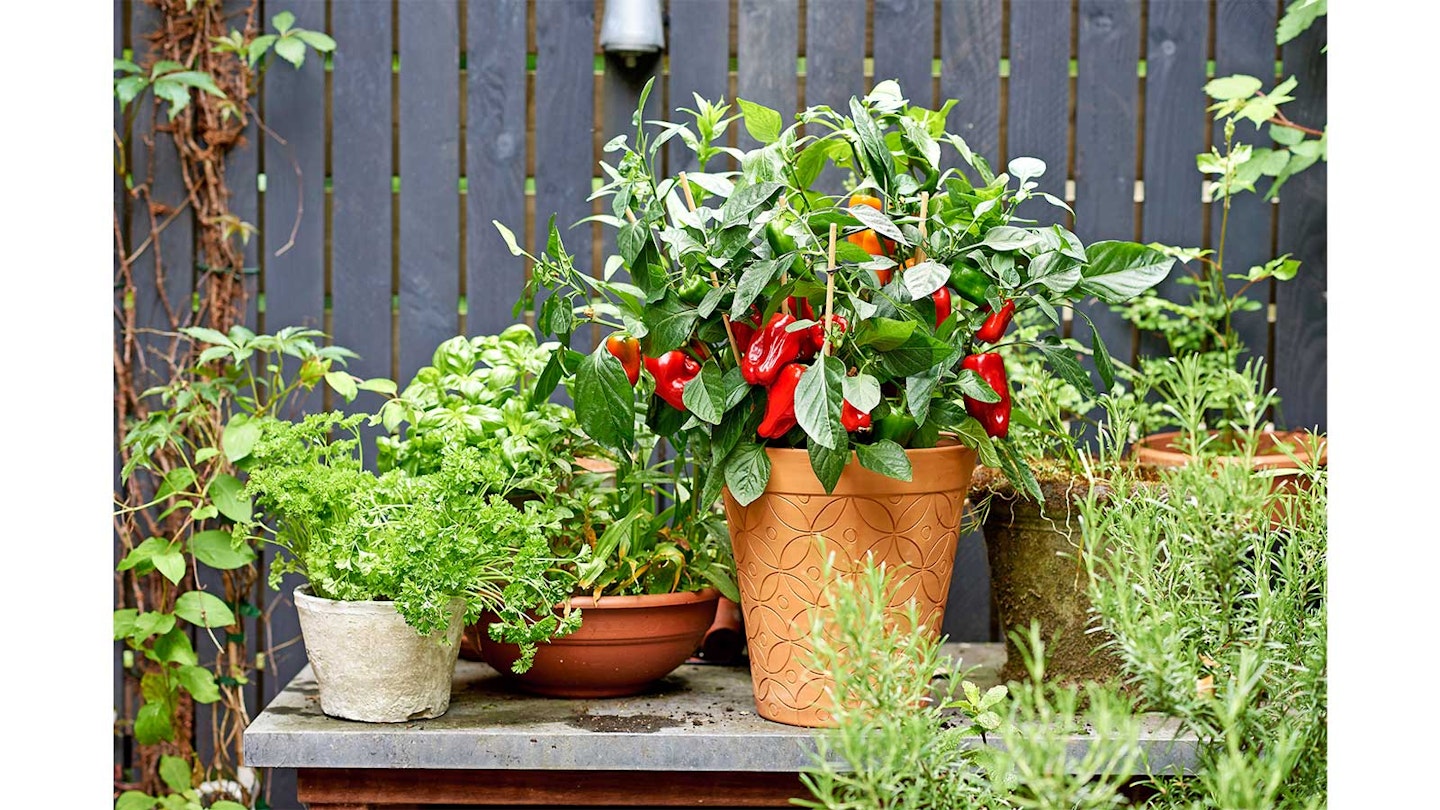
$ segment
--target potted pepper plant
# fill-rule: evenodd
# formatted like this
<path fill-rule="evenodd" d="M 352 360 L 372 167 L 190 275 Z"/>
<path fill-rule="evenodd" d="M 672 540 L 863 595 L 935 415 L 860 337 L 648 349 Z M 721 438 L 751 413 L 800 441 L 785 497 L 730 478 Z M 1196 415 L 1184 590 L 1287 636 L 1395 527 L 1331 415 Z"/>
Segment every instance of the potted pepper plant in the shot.
<path fill-rule="evenodd" d="M 1121 303 L 1164 278 L 1174 259 L 1136 243 L 1100 242 L 1087 246 L 1062 226 L 1040 227 L 1016 210 L 1024 203 L 1065 204 L 1035 189 L 1043 162 L 1020 157 L 998 176 L 944 125 L 946 112 L 911 107 L 891 80 L 839 111 L 809 107 L 787 128 L 779 112 L 741 100 L 743 123 L 760 146 L 739 156 L 739 172 L 707 172 L 727 106 L 701 104 L 693 125 L 660 121 L 652 138 L 636 114 L 634 144 L 620 136 L 606 146 L 621 155 L 598 194 L 609 197 L 619 252 L 600 279 L 578 271 L 553 224 L 518 310 L 542 287 L 551 292 L 537 311 L 537 326 L 568 344 L 579 327 L 597 322 L 621 333 L 587 355 L 564 351 L 552 361 L 572 376 L 577 420 L 590 437 L 619 453 L 634 453 L 635 432 L 628 411 L 637 396 L 647 409 L 647 422 L 694 470 L 685 508 L 703 510 L 723 496 L 734 552 L 759 714 L 772 720 L 806 726 L 831 724 L 826 675 L 808 666 L 808 613 L 823 593 L 821 537 L 843 571 L 867 554 L 905 571 L 889 595 L 899 622 L 906 602 L 918 600 L 922 624 L 937 634 L 948 588 L 963 502 L 977 457 L 1033 484 L 1008 443 L 1008 393 L 1002 360 L 975 334 L 1011 310 L 1040 309 L 1059 331 L 1059 304 L 1090 295 Z M 673 177 L 656 175 L 656 150 L 677 135 L 696 154 L 699 172 Z M 835 198 L 810 188 L 828 163 L 851 170 L 853 191 Z M 1053 333 L 1034 341 L 1050 364 L 1080 372 L 1074 354 Z M 953 149 L 964 169 L 941 169 L 941 147 Z M 507 228 L 496 223 L 514 253 L 526 255 Z M 1108 358 L 1097 336 L 1092 343 L 1096 358 Z"/>
<path fill-rule="evenodd" d="M 447 710 L 462 624 L 491 609 L 508 636 L 529 646 L 552 636 L 574 630 L 581 615 L 556 616 L 551 609 L 568 594 L 569 583 L 544 539 L 554 529 L 555 514 L 539 503 L 514 504 L 509 498 L 512 477 L 499 439 L 477 444 L 456 435 L 442 437 L 433 471 L 414 475 L 398 468 L 378 475 L 364 469 L 358 427 L 365 416 L 328 412 L 311 415 L 298 423 L 267 419 L 246 461 L 245 497 L 253 499 L 254 513 L 235 527 L 236 538 L 267 538 L 285 551 L 270 571 L 272 587 L 284 573 L 299 572 L 308 581 L 294 592 L 302 633 L 319 688 L 320 707 L 327 715 L 371 722 L 396 722 L 440 716 Z"/>

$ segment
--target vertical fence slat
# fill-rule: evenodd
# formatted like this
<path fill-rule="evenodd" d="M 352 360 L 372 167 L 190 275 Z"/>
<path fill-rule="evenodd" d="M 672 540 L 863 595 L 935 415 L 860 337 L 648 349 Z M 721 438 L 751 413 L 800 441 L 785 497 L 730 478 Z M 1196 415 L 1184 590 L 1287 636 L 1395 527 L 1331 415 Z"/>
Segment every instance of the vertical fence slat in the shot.
<path fill-rule="evenodd" d="M 266 174 L 265 205 L 265 317 L 267 331 L 274 333 L 287 325 L 323 329 L 324 289 L 324 61 L 312 50 L 299 70 L 270 53 L 264 83 L 266 124 L 287 143 L 268 136 L 263 143 Z M 307 0 L 291 4 L 297 28 L 325 31 L 324 0 Z M 319 392 L 312 392 L 301 404 L 306 413 L 320 409 L 321 403 Z"/>
<path fill-rule="evenodd" d="M 332 196 L 331 273 L 333 341 L 361 355 L 349 362 L 348 371 L 362 377 L 390 376 L 392 366 L 391 325 L 392 301 L 392 191 L 391 86 L 393 36 L 389 3 L 337 3 L 332 10 L 332 24 L 338 44 L 332 71 L 332 141 L 331 152 Z M 374 399 L 364 394 L 348 408 L 353 411 L 373 409 Z"/>
<path fill-rule="evenodd" d="M 893 78 L 898 81 L 905 96 L 911 103 L 924 108 L 934 108 L 932 70 L 935 21 L 935 0 L 875 0 L 873 16 L 873 45 L 874 83 Z M 822 27 L 810 31 L 825 32 L 826 28 Z"/>
<path fill-rule="evenodd" d="M 1259 78 L 1267 89 L 1273 86 L 1277 4 L 1272 0 L 1218 0 L 1216 12 L 1215 76 L 1246 74 Z M 1271 250 L 1273 204 L 1260 196 L 1265 190 L 1263 183 L 1257 183 L 1257 193 L 1243 192 L 1232 198 L 1223 260 L 1227 273 L 1244 273 L 1248 268 L 1273 258 Z M 1236 313 L 1233 319 L 1235 330 L 1248 349 L 1248 356 L 1271 356 L 1267 315 L 1264 306 L 1257 311 Z M 1264 128 L 1257 132 L 1251 122 L 1241 121 L 1236 125 L 1236 143 L 1251 143 L 1258 148 L 1271 145 Z M 1217 201 L 1212 207 L 1210 247 L 1217 248 L 1222 218 L 1222 204 Z M 1255 284 L 1246 296 L 1267 305 L 1271 299 L 1271 283 Z M 1216 123 L 1213 142 L 1224 152 L 1223 125 Z M 1232 293 L 1245 283 L 1237 279 L 1226 282 Z"/>
<path fill-rule="evenodd" d="M 133 264 L 135 325 L 142 329 L 171 330 L 189 323 L 194 271 L 193 246 L 193 212 L 188 209 L 179 213 Z M 152 93 L 147 92 L 138 97 L 133 122 L 131 167 L 134 184 L 139 185 L 153 172 L 153 185 L 149 190 L 150 203 L 158 207 L 154 219 L 161 224 L 186 202 L 187 194 L 173 140 L 167 132 L 156 131 L 150 145 L 142 139 L 154 120 L 158 128 L 167 126 L 168 103 L 157 104 Z M 159 336 L 139 334 L 135 342 L 142 370 L 134 381 L 137 391 L 166 381 L 169 369 L 151 351 L 167 352 L 171 340 Z M 146 35 L 159 29 L 161 17 L 156 7 L 136 2 L 132 7 L 132 47 L 136 63 L 147 69 L 155 59 Z M 151 215 L 142 198 L 131 204 L 131 247 L 132 253 L 150 236 Z M 163 274 L 163 298 L 161 280 L 156 275 L 157 259 Z"/>
<path fill-rule="evenodd" d="M 1184 247 L 1199 247 L 1203 240 L 1202 176 L 1195 166 L 1195 156 L 1205 150 L 1206 98 L 1203 91 L 1207 45 L 1207 5 L 1189 0 L 1150 0 L 1147 52 L 1142 221 L 1142 240 Z M 1158 294 L 1173 301 L 1188 293 L 1176 280 L 1186 270 L 1178 265 L 1157 288 Z M 1162 337 L 1147 332 L 1140 335 L 1139 353 L 1144 356 L 1161 356 L 1169 353 Z"/>
<path fill-rule="evenodd" d="M 780 112 L 783 124 L 787 126 L 793 122 L 797 104 L 798 5 L 764 2 L 760 0 L 739 0 L 737 63 L 738 97 L 770 107 Z M 746 150 L 754 148 L 758 143 L 742 128 L 738 140 L 739 148 Z"/>
<path fill-rule="evenodd" d="M 473 0 L 468 5 L 467 46 L 467 131 L 466 154 L 468 242 L 467 273 L 468 331 L 472 334 L 493 334 L 514 321 L 511 310 L 525 282 L 523 262 L 512 256 L 491 221 L 498 221 L 523 238 L 525 165 L 526 0 L 502 0 L 486 4 Z"/>
<path fill-rule="evenodd" d="M 1138 80 L 1136 70 L 1140 49 L 1140 0 L 1080 0 L 1076 115 L 1075 208 L 1077 234 L 1085 243 L 1106 239 L 1133 240 L 1135 236 L 1135 187 L 1138 116 Z M 1127 362 L 1133 355 L 1132 330 L 1106 303 L 1079 304 L 1077 309 L 1090 317 L 1099 335 L 1110 351 Z M 1089 330 L 1078 317 L 1073 332 L 1084 344 L 1090 341 Z"/>
<path fill-rule="evenodd" d="M 1007 161 L 1019 156 L 1037 157 L 1046 163 L 1047 171 L 1038 182 L 1041 189 L 1063 199 L 1067 177 L 1069 80 L 1068 74 L 1071 22 L 1068 4 L 1052 2 L 1016 2 L 1010 6 L 1010 74 L 1008 86 L 1007 140 L 1003 158 Z M 1031 213 L 1043 223 L 1061 222 L 1064 214 L 1058 208 L 1046 213 L 1037 205 Z"/>
<path fill-rule="evenodd" d="M 261 134 L 252 116 L 244 130 L 244 141 L 229 152 L 225 160 L 226 184 L 230 190 L 229 209 L 240 221 L 259 225 L 257 176 Z M 210 705 L 196 704 L 194 719 L 195 745 L 203 763 L 213 762 L 217 722 L 228 712 L 218 702 Z M 242 264 L 249 273 L 242 278 L 247 300 L 243 323 L 254 329 L 258 321 L 258 239 L 253 237 L 241 246 Z M 245 639 L 239 646 L 252 661 L 259 644 L 256 620 L 241 616 L 239 628 Z M 251 715 L 258 714 L 262 703 L 261 678 L 253 672 L 241 692 Z M 225 574 L 203 565 L 197 569 L 201 586 L 218 595 L 225 594 Z M 212 665 L 216 652 L 207 634 L 196 633 L 196 646 L 202 665 Z M 268 594 L 268 587 L 262 579 L 243 598 L 255 605 L 262 605 Z M 241 14 L 246 4 L 243 0 L 225 0 L 224 9 L 227 14 Z M 235 17 L 237 28 L 242 24 L 243 17 Z M 217 675 L 230 674 L 222 671 Z"/>
<path fill-rule="evenodd" d="M 959 101 L 949 116 L 947 129 L 961 136 L 974 152 L 982 156 L 994 167 L 999 166 L 1000 79 L 999 74 L 1002 34 L 1002 0 L 942 0 L 940 15 L 942 60 L 939 104 L 952 97 Z M 944 149 L 941 156 L 947 167 L 958 165 L 958 155 L 953 149 Z"/>
<path fill-rule="evenodd" d="M 272 54 L 264 83 L 266 124 L 286 141 L 285 145 L 267 136 L 263 146 L 266 172 L 265 206 L 265 325 L 271 334 L 287 326 L 324 327 L 324 60 L 310 51 L 299 70 Z M 266 591 L 267 645 L 271 650 L 296 639 L 267 660 L 262 696 L 267 704 L 306 663 L 292 596 L 293 589 L 304 580 L 291 574 L 283 579 L 279 590 Z M 325 31 L 325 3 L 321 0 L 297 0 L 287 6 L 295 15 L 295 27 Z M 294 771 L 287 769 L 272 770 L 269 781 L 272 805 L 294 796 Z M 319 411 L 323 402 L 318 390 L 295 402 L 306 412 Z M 266 545 L 262 555 L 267 570 L 275 558 L 273 547 Z"/>
<path fill-rule="evenodd" d="M 971 149 L 994 167 L 999 165 L 1000 80 L 999 75 L 1002 35 L 1002 0 L 942 0 L 940 11 L 942 61 L 938 105 L 951 98 L 959 100 L 947 119 L 947 130 L 963 137 Z M 990 571 L 983 534 L 977 529 L 964 533 L 959 539 L 942 631 L 955 641 L 991 641 L 991 620 Z M 953 168 L 960 164 L 958 152 L 942 146 L 942 165 Z"/>
<path fill-rule="evenodd" d="M 436 345 L 458 332 L 459 270 L 459 52 L 457 8 L 454 0 L 437 0 L 425 3 L 399 3 L 399 73 L 400 276 L 399 304 L 400 308 L 399 383 L 403 386 L 419 368 L 430 364 Z"/>
<path fill-rule="evenodd" d="M 838 111 L 848 111 L 848 98 L 864 95 L 864 54 L 866 19 L 864 3 L 851 0 L 810 0 L 807 7 L 806 78 L 804 105 L 809 106 L 827 105 Z M 831 165 L 827 165 L 813 186 L 817 190 L 829 194 L 839 194 L 850 172 Z"/>
<path fill-rule="evenodd" d="M 684 120 L 686 114 L 676 111 L 681 107 L 695 109 L 694 93 L 712 102 L 728 95 L 729 28 L 730 10 L 728 0 L 672 0 L 669 6 L 669 27 L 666 52 L 669 59 L 668 106 L 666 117 L 670 120 Z M 669 172 L 672 176 L 682 170 L 690 171 L 696 168 L 694 155 L 676 138 L 666 145 Z M 713 171 L 723 170 L 725 166 L 723 157 L 707 168 Z"/>
<path fill-rule="evenodd" d="M 1288 252 L 1303 263 L 1295 279 L 1276 285 L 1277 315 L 1274 356 L 1275 383 L 1282 398 L 1283 423 L 1286 427 L 1327 429 L 1327 311 L 1326 166 L 1319 162 L 1282 186 L 1279 210 L 1279 254 Z M 1326 18 L 1321 18 L 1305 33 L 1283 46 L 1285 74 L 1297 77 L 1296 100 L 1285 107 L 1286 116 L 1297 122 L 1320 130 L 1326 121 L 1326 56 L 1319 51 L 1326 40 Z"/>
<path fill-rule="evenodd" d="M 590 226 L 570 227 L 590 213 L 589 195 L 595 165 L 593 151 L 594 102 L 593 83 L 595 0 L 552 0 L 535 6 L 537 51 L 535 75 L 535 206 L 533 251 L 537 256 L 548 240 L 548 222 L 552 214 L 566 250 L 585 269 L 593 252 Z M 571 345 L 578 351 L 588 352 L 593 344 L 589 330 L 578 330 Z M 546 298 L 536 295 L 535 305 L 537 313 Z"/>

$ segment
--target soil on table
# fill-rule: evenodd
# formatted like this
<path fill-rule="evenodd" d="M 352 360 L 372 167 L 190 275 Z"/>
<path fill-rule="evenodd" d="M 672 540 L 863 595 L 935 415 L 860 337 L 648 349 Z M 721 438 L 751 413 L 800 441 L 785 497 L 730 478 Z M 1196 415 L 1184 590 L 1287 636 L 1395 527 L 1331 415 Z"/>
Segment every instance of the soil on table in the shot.
<path fill-rule="evenodd" d="M 649 714 L 621 715 L 593 715 L 586 713 L 577 713 L 565 721 L 568 726 L 594 732 L 609 733 L 653 733 L 665 728 L 680 727 L 683 722 L 672 717 Z"/>

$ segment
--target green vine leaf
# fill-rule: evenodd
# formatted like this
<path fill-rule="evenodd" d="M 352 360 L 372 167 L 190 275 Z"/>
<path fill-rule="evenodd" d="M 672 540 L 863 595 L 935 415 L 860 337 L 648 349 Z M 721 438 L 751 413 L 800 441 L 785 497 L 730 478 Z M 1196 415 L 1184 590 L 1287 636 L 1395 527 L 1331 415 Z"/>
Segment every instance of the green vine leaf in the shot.
<path fill-rule="evenodd" d="M 227 626 L 235 623 L 235 616 L 225 602 L 212 594 L 200 591 L 189 591 L 177 598 L 174 611 L 176 616 L 194 625 L 210 628 Z"/>

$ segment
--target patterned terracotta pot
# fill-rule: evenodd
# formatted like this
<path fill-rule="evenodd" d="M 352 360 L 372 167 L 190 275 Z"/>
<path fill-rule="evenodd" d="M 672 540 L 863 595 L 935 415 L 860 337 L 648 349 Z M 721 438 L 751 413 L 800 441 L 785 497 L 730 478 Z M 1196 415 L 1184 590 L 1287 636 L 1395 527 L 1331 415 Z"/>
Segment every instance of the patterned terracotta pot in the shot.
<path fill-rule="evenodd" d="M 917 599 L 924 626 L 938 635 L 949 589 L 963 505 L 977 458 L 973 450 L 956 444 L 907 452 L 913 468 L 912 482 L 898 481 L 860 467 L 853 454 L 833 493 L 827 495 L 812 471 L 806 450 L 767 448 L 773 471 L 765 492 L 755 502 L 743 507 L 725 490 L 725 507 L 735 556 L 757 711 L 764 718 L 791 725 L 815 727 L 833 726 L 829 675 L 809 667 L 811 609 L 819 604 L 824 590 L 820 536 L 827 553 L 834 553 L 837 574 L 858 568 L 868 552 L 896 573 L 889 603 L 897 620 L 903 618 L 905 603 Z"/>

